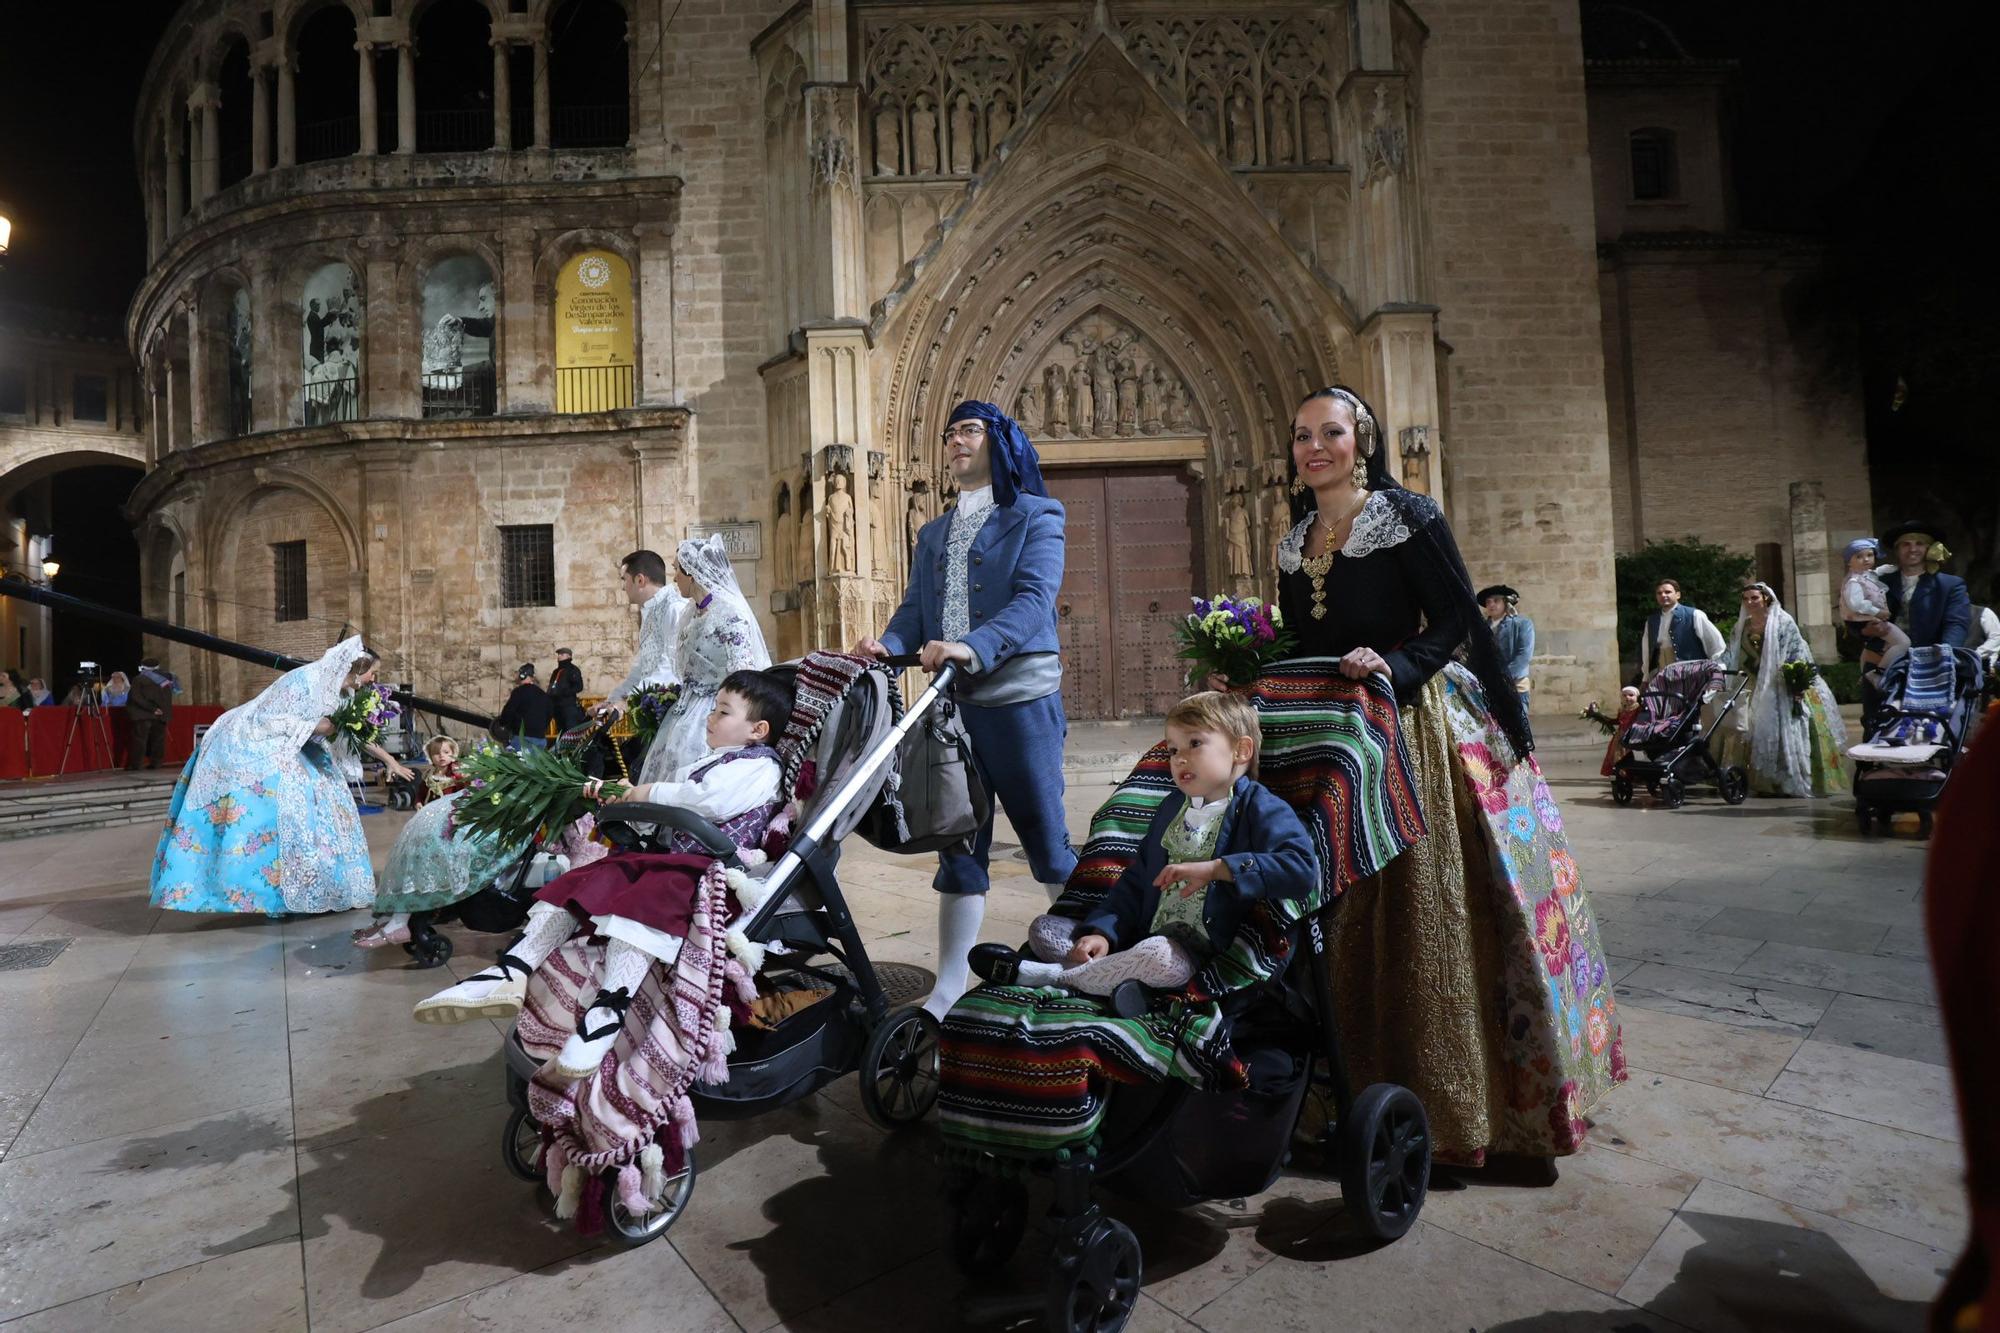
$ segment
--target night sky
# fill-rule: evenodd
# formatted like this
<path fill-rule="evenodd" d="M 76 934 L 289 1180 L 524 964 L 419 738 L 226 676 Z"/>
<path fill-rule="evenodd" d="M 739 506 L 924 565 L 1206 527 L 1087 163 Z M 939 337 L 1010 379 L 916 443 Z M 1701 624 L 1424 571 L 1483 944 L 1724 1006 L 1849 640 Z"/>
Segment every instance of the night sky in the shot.
<path fill-rule="evenodd" d="M 1648 0 L 1632 6 L 1665 19 L 1695 55 L 1738 59 L 1741 69 L 1734 93 L 1734 166 L 1744 229 L 1818 234 L 1831 250 L 1825 309 L 1810 313 L 1856 325 L 1880 517 L 1973 487 L 2000 495 L 2000 473 L 1984 434 L 1984 394 L 2000 370 L 1979 291 L 1991 226 L 1984 200 L 2000 115 L 1988 83 L 1996 24 L 1987 5 L 1886 5 L 1858 0 Z M 177 5 L 168 0 L 135 0 L 84 20 L 74 5 L 8 3 L 0 54 L 0 193 L 17 221 L 13 257 L 0 276 L 0 298 L 121 314 L 143 270 L 143 223 L 131 150 L 131 108 L 153 44 Z M 2000 511 L 1958 543 L 1976 564 L 1975 595 L 2000 561 Z M 1906 407 L 1892 414 L 1889 406 L 1898 379 L 1906 384 Z"/>

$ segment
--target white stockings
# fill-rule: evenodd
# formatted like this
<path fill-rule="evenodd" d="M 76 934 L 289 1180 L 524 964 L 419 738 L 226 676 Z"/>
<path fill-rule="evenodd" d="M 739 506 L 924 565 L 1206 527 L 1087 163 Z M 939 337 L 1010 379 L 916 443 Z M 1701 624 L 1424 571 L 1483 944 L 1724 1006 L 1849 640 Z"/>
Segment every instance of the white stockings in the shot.
<path fill-rule="evenodd" d="M 1191 980 L 1197 969 L 1197 960 L 1184 946 L 1165 936 L 1147 936 L 1130 947 L 1072 967 L 1064 962 L 1071 947 L 1077 923 L 1068 918 L 1042 914 L 1030 924 L 1030 948 L 1041 962 L 1021 961 L 1018 972 L 1019 981 L 1028 985 L 1060 985 L 1083 993 L 1108 997 L 1124 981 L 1132 980 L 1157 989 L 1178 990 Z"/>

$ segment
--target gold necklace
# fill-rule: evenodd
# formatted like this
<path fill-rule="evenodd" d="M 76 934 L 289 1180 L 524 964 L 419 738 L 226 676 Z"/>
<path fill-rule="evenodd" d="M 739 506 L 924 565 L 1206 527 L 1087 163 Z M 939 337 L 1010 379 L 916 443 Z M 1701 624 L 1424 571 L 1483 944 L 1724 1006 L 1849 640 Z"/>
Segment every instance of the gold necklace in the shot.
<path fill-rule="evenodd" d="M 1316 510 L 1315 519 L 1328 536 L 1327 548 L 1317 557 L 1305 557 L 1301 550 L 1301 568 L 1308 576 L 1312 592 L 1312 617 L 1317 620 L 1324 619 L 1326 615 L 1324 580 L 1330 572 L 1333 560 L 1339 549 L 1330 541 L 1335 526 L 1327 524 Z M 1366 504 L 1367 496 L 1364 492 L 1360 502 L 1343 518 L 1342 522 L 1351 522 Z"/>

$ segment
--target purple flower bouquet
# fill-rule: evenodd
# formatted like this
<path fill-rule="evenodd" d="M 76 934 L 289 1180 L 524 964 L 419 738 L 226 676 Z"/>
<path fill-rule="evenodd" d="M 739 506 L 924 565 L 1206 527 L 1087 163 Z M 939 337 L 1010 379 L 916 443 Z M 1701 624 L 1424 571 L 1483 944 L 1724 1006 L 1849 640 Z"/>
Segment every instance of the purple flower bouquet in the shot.
<path fill-rule="evenodd" d="M 1278 607 L 1254 597 L 1194 599 L 1193 611 L 1176 622 L 1177 655 L 1190 663 L 1189 684 L 1198 689 L 1209 674 L 1223 674 L 1236 686 L 1250 684 L 1268 663 L 1289 654 L 1295 638 L 1284 628 Z"/>

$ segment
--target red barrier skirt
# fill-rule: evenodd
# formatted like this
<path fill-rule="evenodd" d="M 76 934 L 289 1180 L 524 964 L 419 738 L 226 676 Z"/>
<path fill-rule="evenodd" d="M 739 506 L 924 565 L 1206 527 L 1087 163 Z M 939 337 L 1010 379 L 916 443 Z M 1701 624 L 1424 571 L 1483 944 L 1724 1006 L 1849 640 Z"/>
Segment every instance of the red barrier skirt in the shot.
<path fill-rule="evenodd" d="M 21 779 L 27 776 L 27 744 L 24 717 L 20 710 L 13 708 L 0 708 L 0 779 Z"/>
<path fill-rule="evenodd" d="M 101 713 L 95 716 L 84 715 L 79 709 L 57 706 L 41 706 L 26 712 L 29 776 L 44 777 L 107 770 L 113 766 L 109 718 Z"/>

